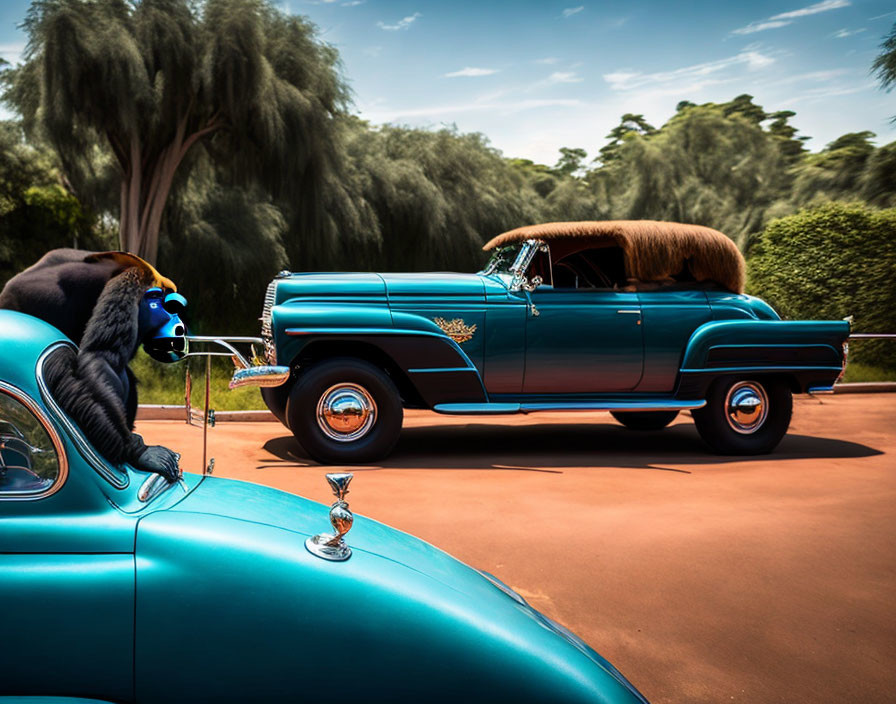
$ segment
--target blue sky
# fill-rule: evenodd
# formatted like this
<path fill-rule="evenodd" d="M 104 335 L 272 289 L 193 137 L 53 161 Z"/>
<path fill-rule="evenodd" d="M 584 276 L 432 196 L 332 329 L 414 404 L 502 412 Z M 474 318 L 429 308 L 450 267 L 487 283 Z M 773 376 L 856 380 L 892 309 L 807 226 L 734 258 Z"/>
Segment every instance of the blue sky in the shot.
<path fill-rule="evenodd" d="M 724 101 L 747 92 L 768 110 L 792 109 L 798 114 L 792 121 L 816 151 L 844 132 L 872 130 L 879 145 L 896 140 L 896 93 L 883 93 L 869 71 L 883 38 L 896 21 L 896 9 L 891 0 L 779 0 L 744 3 L 698 1 L 686 3 L 651 1 L 617 3 L 565 0 L 561 2 L 393 0 L 281 0 L 281 9 L 309 17 L 318 27 L 321 38 L 339 48 L 359 116 L 376 123 L 390 122 L 432 128 L 455 123 L 461 131 L 482 131 L 503 154 L 554 164 L 559 146 L 584 147 L 593 156 L 624 112 L 641 113 L 657 127 L 671 116 L 678 101 Z M 15 62 L 23 46 L 24 37 L 18 27 L 28 6 L 27 0 L 0 1 L 0 55 Z"/>

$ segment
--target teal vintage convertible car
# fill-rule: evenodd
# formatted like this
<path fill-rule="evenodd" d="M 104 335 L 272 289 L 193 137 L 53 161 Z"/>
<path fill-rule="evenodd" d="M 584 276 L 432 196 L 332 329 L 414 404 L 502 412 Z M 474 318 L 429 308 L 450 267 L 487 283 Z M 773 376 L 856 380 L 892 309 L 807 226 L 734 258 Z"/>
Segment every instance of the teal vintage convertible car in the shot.
<path fill-rule="evenodd" d="M 299 497 L 252 484 L 189 473 L 171 484 L 163 476 L 105 462 L 56 403 L 43 378 L 43 364 L 54 349 L 73 344 L 51 325 L 21 313 L 0 310 L 0 605 L 0 703 L 66 704 L 106 702 L 319 702 L 323 701 L 582 702 L 632 704 L 646 701 L 617 670 L 575 635 L 530 607 L 522 597 L 493 577 L 462 564 L 429 544 L 369 519 L 353 519 L 345 499 L 351 474 L 327 475 L 337 499 L 328 513 L 334 532 L 318 533 L 326 526 L 327 508 Z M 267 374 L 248 366 L 238 372 L 238 379 Z"/>
<path fill-rule="evenodd" d="M 492 239 L 484 248 L 493 253 L 488 265 L 477 274 L 282 273 L 268 287 L 261 323 L 272 385 L 261 390 L 267 404 L 313 458 L 329 464 L 374 461 L 388 454 L 398 440 L 404 408 L 425 408 L 448 414 L 493 414 L 561 410 L 605 410 L 631 429 L 661 429 L 684 410 L 690 410 L 703 441 L 719 453 L 752 454 L 771 452 L 789 428 L 793 393 L 829 391 L 844 369 L 849 325 L 846 321 L 783 321 L 767 303 L 744 294 L 744 259 L 731 239 L 707 227 L 650 221 L 560 222 L 519 228 Z"/>

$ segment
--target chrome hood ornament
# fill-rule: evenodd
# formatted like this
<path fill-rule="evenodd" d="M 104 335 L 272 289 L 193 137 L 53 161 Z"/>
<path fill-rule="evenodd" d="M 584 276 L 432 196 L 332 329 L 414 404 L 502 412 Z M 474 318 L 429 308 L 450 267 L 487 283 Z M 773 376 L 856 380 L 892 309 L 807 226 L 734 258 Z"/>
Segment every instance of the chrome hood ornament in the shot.
<path fill-rule="evenodd" d="M 332 534 L 322 533 L 309 538 L 305 541 L 305 546 L 311 553 L 320 558 L 332 561 L 345 561 L 351 556 L 351 549 L 344 541 L 343 536 L 351 529 L 353 522 L 353 516 L 344 497 L 348 492 L 348 487 L 353 477 L 353 473 L 327 473 L 326 478 L 337 500 L 332 504 L 329 514 L 329 518 L 335 532 Z"/>

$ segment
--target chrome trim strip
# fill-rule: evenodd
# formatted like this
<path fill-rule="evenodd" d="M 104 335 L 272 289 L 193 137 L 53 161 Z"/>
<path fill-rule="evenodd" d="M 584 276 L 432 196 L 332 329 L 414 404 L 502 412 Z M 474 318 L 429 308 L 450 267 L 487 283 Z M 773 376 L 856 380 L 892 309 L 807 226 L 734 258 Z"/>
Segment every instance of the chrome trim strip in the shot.
<path fill-rule="evenodd" d="M 584 401 L 550 402 L 492 403 L 447 403 L 434 405 L 433 410 L 442 414 L 471 415 L 480 415 L 526 413 L 554 411 L 665 411 L 698 409 L 706 405 L 706 400 L 680 401 L 671 399 L 667 401 Z"/>
<path fill-rule="evenodd" d="M 697 374 L 716 373 L 739 372 L 749 373 L 764 372 L 816 371 L 823 371 L 840 372 L 841 366 L 791 366 L 768 367 L 755 367 L 749 366 L 708 368 L 700 369 L 692 369 L 684 368 L 680 369 L 680 373 L 693 373 Z"/>
<path fill-rule="evenodd" d="M 371 334 L 396 336 L 421 335 L 450 339 L 444 333 L 425 330 L 410 330 L 399 328 L 287 328 L 284 333 L 289 336 L 322 335 L 373 335 Z"/>
<path fill-rule="evenodd" d="M 826 387 L 810 387 L 807 391 L 808 394 L 813 395 L 818 395 L 831 394 L 835 393 L 833 386 L 828 386 Z"/>
<path fill-rule="evenodd" d="M 275 304 L 278 279 L 283 277 L 279 274 L 276 278 L 269 283 L 266 290 L 262 314 L 260 318 L 261 326 L 261 336 L 263 339 L 264 354 L 269 364 L 276 365 L 277 361 L 276 349 L 273 338 L 272 319 L 272 310 Z"/>
<path fill-rule="evenodd" d="M 423 330 L 411 330 L 391 328 L 287 328 L 284 333 L 289 336 L 330 335 L 350 336 L 359 335 L 410 336 L 427 336 L 443 340 L 453 347 L 460 357 L 468 363 L 468 369 L 476 370 L 475 366 L 460 346 L 453 340 L 442 332 L 438 332 Z"/>
<path fill-rule="evenodd" d="M 896 333 L 850 333 L 848 338 L 855 339 L 896 339 Z"/>
<path fill-rule="evenodd" d="M 437 404 L 432 408 L 436 412 L 445 414 L 464 415 L 486 415 L 509 414 L 519 413 L 521 408 L 520 403 L 445 403 L 443 404 Z"/>
<path fill-rule="evenodd" d="M 37 403 L 22 390 L 6 382 L 0 381 L 0 392 L 5 393 L 26 407 L 39 421 L 48 435 L 56 451 L 58 464 L 58 472 L 54 483 L 44 491 L 35 493 L 0 492 L 0 501 L 27 501 L 43 499 L 57 492 L 64 485 L 68 475 L 68 461 L 64 446 L 58 432 L 50 419 Z"/>
<path fill-rule="evenodd" d="M 130 478 L 125 470 L 117 470 L 120 474 L 113 473 L 110 469 L 110 465 L 98 455 L 80 431 L 58 404 L 50 393 L 43 375 L 43 365 L 47 357 L 54 351 L 62 346 L 68 346 L 76 351 L 78 350 L 72 342 L 58 342 L 47 348 L 39 357 L 36 368 L 36 377 L 41 394 L 44 401 L 67 432 L 79 451 L 93 468 L 114 487 L 120 489 L 126 488 L 129 484 Z"/>
<path fill-rule="evenodd" d="M 535 255 L 539 250 L 542 243 L 534 239 L 529 239 L 524 242 L 515 260 L 508 270 L 513 275 L 509 287 L 511 291 L 518 291 L 525 288 L 528 282 L 525 275 L 527 269 Z"/>
<path fill-rule="evenodd" d="M 473 372 L 477 371 L 475 368 L 463 367 L 461 368 L 416 368 L 407 370 L 408 373 L 440 373 L 463 372 Z"/>

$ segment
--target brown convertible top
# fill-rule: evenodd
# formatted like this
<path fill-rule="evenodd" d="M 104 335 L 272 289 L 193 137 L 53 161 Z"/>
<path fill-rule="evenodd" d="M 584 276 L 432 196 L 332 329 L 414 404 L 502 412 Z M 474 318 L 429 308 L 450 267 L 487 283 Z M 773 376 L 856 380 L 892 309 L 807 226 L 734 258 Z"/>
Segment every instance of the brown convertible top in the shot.
<path fill-rule="evenodd" d="M 712 281 L 734 292 L 743 293 L 745 278 L 745 265 L 743 257 L 733 241 L 717 230 L 704 226 L 647 220 L 556 222 L 520 227 L 496 236 L 482 248 L 487 250 L 530 239 L 546 240 L 576 238 L 591 238 L 596 246 L 620 246 L 625 253 L 627 276 L 642 281 L 661 281 L 670 278 L 687 267 L 698 282 Z"/>

